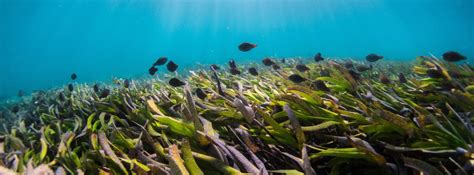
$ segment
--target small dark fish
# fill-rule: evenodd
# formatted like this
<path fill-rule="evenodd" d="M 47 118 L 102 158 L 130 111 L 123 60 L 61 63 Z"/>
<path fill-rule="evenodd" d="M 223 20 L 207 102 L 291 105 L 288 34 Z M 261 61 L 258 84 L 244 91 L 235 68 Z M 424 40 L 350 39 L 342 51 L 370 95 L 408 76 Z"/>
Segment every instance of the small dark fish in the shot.
<path fill-rule="evenodd" d="M 359 80 L 361 75 L 353 70 L 352 69 L 348 71 L 350 75 L 351 75 L 353 79 L 358 80 Z"/>
<path fill-rule="evenodd" d="M 76 80 L 77 78 L 77 76 L 74 72 L 71 76 L 72 81 L 73 80 Z"/>
<path fill-rule="evenodd" d="M 442 72 L 440 70 L 433 68 L 431 68 L 426 71 L 427 75 L 431 78 L 442 78 L 443 76 Z"/>
<path fill-rule="evenodd" d="M 384 74 L 380 74 L 379 78 L 381 83 L 386 84 L 390 84 L 391 82 L 388 77 Z"/>
<path fill-rule="evenodd" d="M 17 95 L 19 96 L 17 97 L 23 97 L 24 95 L 24 91 L 23 90 L 19 90 Z"/>
<path fill-rule="evenodd" d="M 278 70 L 282 68 L 278 65 L 276 64 L 273 64 L 272 67 L 274 70 Z"/>
<path fill-rule="evenodd" d="M 306 81 L 306 78 L 303 77 L 297 74 L 293 74 L 289 76 L 288 79 L 293 82 L 296 83 L 300 83 Z"/>
<path fill-rule="evenodd" d="M 282 58 L 281 61 L 281 63 L 286 63 L 286 59 L 284 58 Z"/>
<path fill-rule="evenodd" d="M 154 75 L 155 75 L 158 70 L 156 67 L 151 67 L 151 69 L 150 67 L 148 71 L 149 73 L 149 74 L 153 76 Z"/>
<path fill-rule="evenodd" d="M 272 105 L 272 114 L 275 114 L 279 112 L 283 111 L 283 110 L 282 106 L 278 105 Z"/>
<path fill-rule="evenodd" d="M 177 69 L 178 67 L 179 66 L 172 61 L 169 61 L 167 65 L 167 67 L 168 71 L 173 72 L 175 72 Z"/>
<path fill-rule="evenodd" d="M 203 100 L 207 97 L 207 95 L 202 89 L 198 88 L 195 90 L 195 92 L 198 97 L 199 98 Z"/>
<path fill-rule="evenodd" d="M 320 71 L 320 76 L 327 77 L 331 76 L 330 75 L 330 72 L 328 70 L 324 69 Z"/>
<path fill-rule="evenodd" d="M 368 65 L 357 65 L 356 68 L 356 70 L 360 72 L 364 72 L 368 70 L 371 70 L 373 68 L 372 65 L 366 66 Z"/>
<path fill-rule="evenodd" d="M 371 53 L 373 54 L 370 54 L 366 56 L 366 60 L 370 62 L 375 62 L 381 59 L 383 59 L 383 56 L 382 56 L 375 54 Z"/>
<path fill-rule="evenodd" d="M 185 83 L 180 80 L 176 78 L 173 78 L 169 80 L 169 84 L 174 87 L 179 87 L 185 85 Z"/>
<path fill-rule="evenodd" d="M 269 58 L 266 58 L 262 60 L 262 63 L 266 66 L 271 66 L 276 63 L 271 59 Z"/>
<path fill-rule="evenodd" d="M 349 69 L 354 67 L 353 62 L 349 60 L 350 61 L 346 61 L 344 64 L 345 68 Z"/>
<path fill-rule="evenodd" d="M 106 98 L 108 95 L 109 97 L 110 91 L 109 89 L 103 89 L 100 94 L 99 97 L 100 98 Z"/>
<path fill-rule="evenodd" d="M 242 73 L 236 68 L 232 68 L 229 70 L 232 75 L 239 75 Z"/>
<path fill-rule="evenodd" d="M 329 92 L 330 90 L 322 80 L 317 80 L 312 83 L 312 84 L 315 89 L 323 91 Z"/>
<path fill-rule="evenodd" d="M 131 81 L 127 79 L 124 81 L 124 86 L 125 88 L 129 88 L 131 84 Z"/>
<path fill-rule="evenodd" d="M 98 84 L 94 84 L 93 89 L 95 93 L 98 93 L 99 91 L 99 85 Z"/>
<path fill-rule="evenodd" d="M 251 75 L 256 76 L 258 76 L 258 73 L 256 68 L 252 67 L 248 69 L 248 71 Z"/>
<path fill-rule="evenodd" d="M 233 59 L 229 61 L 229 67 L 231 68 L 235 68 L 236 70 L 237 67 L 235 61 Z"/>
<path fill-rule="evenodd" d="M 69 84 L 68 87 L 68 89 L 71 93 L 74 89 L 74 88 L 73 84 Z"/>
<path fill-rule="evenodd" d="M 215 70 L 220 70 L 220 67 L 218 65 L 214 64 L 212 64 L 211 67 Z"/>
<path fill-rule="evenodd" d="M 457 71 L 449 70 L 448 69 L 448 73 L 451 77 L 456 78 L 462 78 L 467 77 L 467 76 Z"/>
<path fill-rule="evenodd" d="M 314 60 L 317 62 L 322 61 L 325 59 L 320 55 L 322 54 L 318 52 L 314 57 Z"/>
<path fill-rule="evenodd" d="M 310 68 L 303 64 L 299 64 L 295 66 L 296 69 L 301 72 L 305 72 L 310 70 Z"/>
<path fill-rule="evenodd" d="M 442 56 L 444 60 L 451 62 L 455 62 L 463 60 L 467 59 L 466 58 L 466 57 L 457 52 L 453 51 L 449 51 L 445 53 Z"/>
<path fill-rule="evenodd" d="M 435 88 L 442 91 L 450 91 L 454 88 L 458 88 L 457 87 L 461 88 L 460 86 L 452 84 L 446 83 L 443 84 L 439 87 Z"/>
<path fill-rule="evenodd" d="M 255 44 L 250 43 L 246 42 L 243 43 L 238 46 L 238 47 L 240 51 L 245 52 L 249 51 L 258 46 Z"/>
<path fill-rule="evenodd" d="M 65 101 L 66 99 L 66 98 L 63 92 L 60 92 L 58 95 L 58 99 L 61 101 Z"/>
<path fill-rule="evenodd" d="M 155 66 L 159 66 L 163 65 L 167 62 L 168 58 L 166 57 L 161 57 L 157 59 L 157 61 L 152 65 Z"/>
<path fill-rule="evenodd" d="M 404 74 L 403 73 L 399 73 L 398 78 L 401 84 L 402 83 L 407 83 L 407 80 Z"/>
<path fill-rule="evenodd" d="M 20 111 L 20 107 L 17 105 L 15 106 L 11 109 L 11 112 L 16 114 L 17 113 Z"/>

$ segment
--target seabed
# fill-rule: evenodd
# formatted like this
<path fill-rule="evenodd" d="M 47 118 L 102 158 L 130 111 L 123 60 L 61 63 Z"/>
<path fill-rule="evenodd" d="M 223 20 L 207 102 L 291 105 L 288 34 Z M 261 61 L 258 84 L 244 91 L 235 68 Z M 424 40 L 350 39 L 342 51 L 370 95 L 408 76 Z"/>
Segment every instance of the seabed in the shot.
<path fill-rule="evenodd" d="M 334 60 L 312 61 L 287 58 L 284 63 L 278 58 L 273 58 L 275 66 L 265 66 L 260 63 L 236 64 L 240 74 L 232 75 L 226 65 L 220 65 L 220 70 L 210 69 L 206 66 L 192 71 L 186 77 L 175 74 L 157 76 L 165 81 L 154 78 L 139 80 L 116 80 L 116 84 L 100 84 L 95 88 L 90 84 L 72 84 L 72 89 L 67 86 L 63 88 L 37 92 L 14 103 L 5 105 L 0 114 L 0 121 L 3 125 L 0 135 L 0 174 L 200 174 L 358 174 L 472 174 L 474 162 L 473 146 L 474 76 L 473 68 L 466 63 L 451 63 L 431 57 L 419 57 L 412 62 L 390 62 L 381 60 L 372 64 L 372 69 L 357 71 L 357 66 L 370 64 L 360 61 Z M 173 77 L 182 80 L 186 85 L 176 87 L 170 86 L 167 80 Z M 294 68 L 298 64 L 307 62 L 309 70 L 302 72 Z M 257 68 L 258 76 L 250 75 L 247 70 L 251 67 Z M 292 74 L 303 78 L 296 82 L 289 79 Z"/>

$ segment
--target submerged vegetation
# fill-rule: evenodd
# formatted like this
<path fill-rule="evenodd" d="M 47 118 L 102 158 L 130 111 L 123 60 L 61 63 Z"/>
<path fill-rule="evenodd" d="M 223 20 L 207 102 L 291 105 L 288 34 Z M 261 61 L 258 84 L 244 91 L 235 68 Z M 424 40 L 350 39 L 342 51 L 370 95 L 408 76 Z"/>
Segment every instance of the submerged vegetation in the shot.
<path fill-rule="evenodd" d="M 371 65 L 362 62 L 324 59 L 319 55 L 313 63 L 302 65 L 303 61 L 295 59 L 265 59 L 262 64 L 237 65 L 232 60 L 230 70 L 213 65 L 209 68 L 192 71 L 188 77 L 167 77 L 177 84 L 170 86 L 168 81 L 149 80 L 117 81 L 118 85 L 94 85 L 72 84 L 62 89 L 36 93 L 1 113 L 0 119 L 3 124 L 0 137 L 0 174 L 20 172 L 28 173 L 84 174 L 337 174 L 349 173 L 362 174 L 472 174 L 474 167 L 474 131 L 472 127 L 474 107 L 474 69 L 466 64 L 456 64 L 439 60 L 433 57 L 420 57 L 413 63 L 396 63 L 378 62 Z M 153 76 L 156 72 L 155 68 L 149 71 Z"/>

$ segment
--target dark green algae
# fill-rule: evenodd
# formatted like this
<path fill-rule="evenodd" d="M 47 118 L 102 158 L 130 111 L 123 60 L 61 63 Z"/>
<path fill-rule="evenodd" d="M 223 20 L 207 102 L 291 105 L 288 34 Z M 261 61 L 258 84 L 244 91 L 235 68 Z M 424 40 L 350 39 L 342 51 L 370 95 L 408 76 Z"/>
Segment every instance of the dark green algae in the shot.
<path fill-rule="evenodd" d="M 473 143 L 472 114 L 474 110 L 474 73 L 471 67 L 464 63 L 456 64 L 439 60 L 432 57 L 420 57 L 411 63 L 380 61 L 372 64 L 373 68 L 360 72 L 354 69 L 359 65 L 368 66 L 368 63 L 353 60 L 351 68 L 346 68 L 345 60 L 326 60 L 305 64 L 309 70 L 299 71 L 294 67 L 306 61 L 286 58 L 284 63 L 272 59 L 281 69 L 275 69 L 258 64 L 239 64 L 235 67 L 241 74 L 232 75 L 228 69 L 210 70 L 207 66 L 190 72 L 189 76 L 178 77 L 167 75 L 163 81 L 155 79 L 131 80 L 125 88 L 122 80 L 117 80 L 115 85 L 100 85 L 101 91 L 94 91 L 93 85 L 75 83 L 72 91 L 67 88 L 37 92 L 14 104 L 5 105 L 0 117 L 3 126 L 0 137 L 0 174 L 19 172 L 27 173 L 110 174 L 346 174 L 417 174 L 421 172 L 432 174 L 469 174 L 473 172 Z M 178 78 L 187 84 L 179 87 L 173 87 L 167 84 L 170 78 Z M 298 75 L 305 80 L 297 83 L 287 79 L 292 75 Z M 255 76 L 246 71 L 252 66 L 259 74 Z M 100 92 L 105 89 L 109 90 L 106 96 Z"/>

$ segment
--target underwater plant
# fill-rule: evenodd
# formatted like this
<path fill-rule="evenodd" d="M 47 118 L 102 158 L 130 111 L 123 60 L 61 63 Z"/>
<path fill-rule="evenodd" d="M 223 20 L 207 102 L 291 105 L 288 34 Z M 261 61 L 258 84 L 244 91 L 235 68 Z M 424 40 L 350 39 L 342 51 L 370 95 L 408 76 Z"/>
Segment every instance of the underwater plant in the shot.
<path fill-rule="evenodd" d="M 65 88 L 37 92 L 2 111 L 0 118 L 3 124 L 0 137 L 0 174 L 33 173 L 54 174 L 282 174 L 465 174 L 472 174 L 474 169 L 474 135 L 472 115 L 474 111 L 474 71 L 470 65 L 441 61 L 433 57 L 419 57 L 415 63 L 379 61 L 369 68 L 365 63 L 353 60 L 350 67 L 340 60 L 323 59 L 319 53 L 311 63 L 302 65 L 301 60 L 286 58 L 284 63 L 266 58 L 261 66 L 231 63 L 231 67 L 226 70 L 217 65 L 193 71 L 186 78 L 173 76 L 169 82 L 154 79 L 136 80 L 117 80 L 117 85 L 91 85 L 74 83 Z M 162 58 L 155 66 L 165 64 L 166 60 Z M 172 65 L 170 71 L 174 72 L 178 66 Z M 152 67 L 150 74 L 156 74 L 156 68 Z"/>

